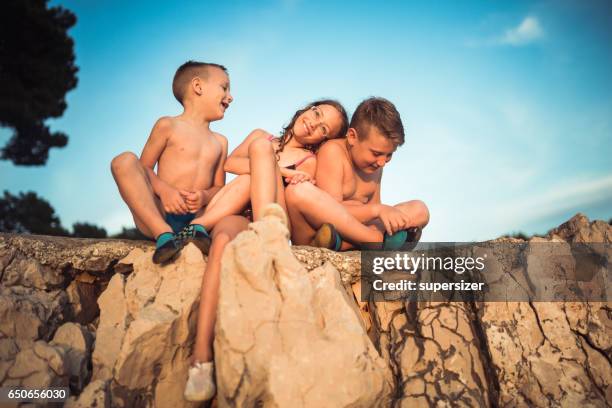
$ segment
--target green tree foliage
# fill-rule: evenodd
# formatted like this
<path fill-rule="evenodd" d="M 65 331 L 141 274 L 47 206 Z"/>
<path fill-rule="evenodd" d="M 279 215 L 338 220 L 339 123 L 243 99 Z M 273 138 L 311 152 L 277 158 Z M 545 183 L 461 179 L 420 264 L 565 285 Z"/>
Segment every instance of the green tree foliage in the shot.
<path fill-rule="evenodd" d="M 20 193 L 15 196 L 5 190 L 3 197 L 0 197 L 0 232 L 41 234 L 45 235 L 70 236 L 82 238 L 106 238 L 107 234 L 106 230 L 93 224 L 82 222 L 73 223 L 73 230 L 72 234 L 62 226 L 60 220 L 52 206 L 47 201 L 42 198 L 37 196 L 35 192 Z"/>
<path fill-rule="evenodd" d="M 112 236 L 112 238 L 122 239 L 135 240 L 149 240 L 149 238 L 144 235 L 136 228 L 128 228 L 122 227 L 122 231 L 119 233 Z"/>
<path fill-rule="evenodd" d="M 105 229 L 89 223 L 83 222 L 85 223 L 76 222 L 78 223 L 74 223 L 72 228 L 73 230 L 71 236 L 75 237 L 84 238 L 107 238 L 107 233 Z"/>
<path fill-rule="evenodd" d="M 76 17 L 72 12 L 59 6 L 47 8 L 47 0 L 7 0 L 2 2 L 2 10 L 0 14 L 0 125 L 13 130 L 12 137 L 0 151 L 0 158 L 13 161 L 16 165 L 43 165 L 47 161 L 49 149 L 53 147 L 64 147 L 67 143 L 68 137 L 63 132 L 52 132 L 43 122 L 49 118 L 60 117 L 66 109 L 65 94 L 76 86 L 77 82 L 76 74 L 78 70 L 74 63 L 73 41 L 67 34 L 68 29 L 76 23 Z"/>
<path fill-rule="evenodd" d="M 4 195 L 0 200 L 0 231 L 4 232 L 27 233 L 51 235 L 69 235 L 68 231 L 63 228 L 59 218 L 49 203 L 45 200 L 39 197 L 33 192 L 22 193 L 21 191 L 18 196 L 14 196 L 7 191 L 4 191 Z"/>

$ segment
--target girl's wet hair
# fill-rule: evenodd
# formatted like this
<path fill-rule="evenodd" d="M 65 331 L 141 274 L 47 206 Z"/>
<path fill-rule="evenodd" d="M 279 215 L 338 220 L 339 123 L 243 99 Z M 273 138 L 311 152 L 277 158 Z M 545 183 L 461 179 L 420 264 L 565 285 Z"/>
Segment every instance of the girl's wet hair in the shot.
<path fill-rule="evenodd" d="M 298 117 L 303 113 L 315 106 L 325 105 L 329 105 L 335 108 L 341 116 L 341 125 L 338 133 L 334 137 L 338 135 L 345 136 L 348 129 L 348 116 L 345 109 L 338 101 L 330 99 L 323 99 L 312 102 L 300 110 L 296 111 L 288 125 L 283 128 L 280 134 L 279 140 L 280 138 L 277 154 L 283 151 L 285 144 L 290 141 L 293 136 L 293 128 Z M 317 144 L 304 146 L 304 147 L 314 153 L 316 152 L 322 142 Z"/>

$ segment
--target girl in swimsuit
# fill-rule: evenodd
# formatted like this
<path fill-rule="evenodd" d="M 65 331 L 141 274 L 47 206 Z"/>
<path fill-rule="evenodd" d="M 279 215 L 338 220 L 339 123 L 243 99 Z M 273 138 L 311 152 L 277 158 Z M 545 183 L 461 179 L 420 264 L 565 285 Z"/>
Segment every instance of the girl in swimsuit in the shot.
<path fill-rule="evenodd" d="M 278 203 L 286 210 L 284 195 L 284 187 L 290 183 L 315 182 L 316 158 L 315 154 L 320 144 L 326 140 L 345 136 L 348 126 L 348 118 L 345 110 L 341 104 L 333 100 L 318 100 L 295 112 L 290 122 L 281 132 L 280 136 L 276 137 L 261 129 L 254 130 L 247 137 L 229 156 L 225 164 L 225 170 L 238 176 L 217 193 L 208 205 L 199 222 L 206 227 L 214 225 L 226 215 L 243 213 L 247 208 L 250 200 L 252 210 L 252 220 L 258 220 L 265 205 L 272 202 Z"/>
<path fill-rule="evenodd" d="M 203 279 L 196 336 L 189 375 L 184 394 L 187 400 L 198 401 L 209 399 L 215 394 L 213 354 L 213 337 L 222 255 L 225 245 L 247 226 L 247 220 L 238 216 L 251 202 L 254 221 L 258 220 L 270 210 L 270 203 L 279 203 L 286 213 L 283 181 L 287 183 L 314 182 L 316 163 L 315 151 L 324 140 L 345 136 L 348 128 L 348 117 L 342 105 L 332 100 L 320 100 L 312 103 L 295 113 L 289 124 L 284 129 L 278 138 L 260 129 L 254 130 L 231 154 L 226 161 L 224 170 L 239 175 L 219 191 L 208 204 L 203 214 L 198 215 L 194 222 L 208 229 L 214 225 L 209 257 Z"/>

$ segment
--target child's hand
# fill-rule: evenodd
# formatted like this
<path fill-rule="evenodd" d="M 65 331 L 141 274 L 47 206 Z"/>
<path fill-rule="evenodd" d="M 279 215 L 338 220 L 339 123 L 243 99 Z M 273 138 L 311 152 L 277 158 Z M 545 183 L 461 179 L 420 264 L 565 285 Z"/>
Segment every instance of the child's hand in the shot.
<path fill-rule="evenodd" d="M 186 204 L 189 210 L 189 212 L 194 213 L 196 212 L 205 205 L 206 205 L 208 201 L 204 191 L 200 190 L 193 192 L 192 191 L 180 190 L 180 193 Z"/>
<path fill-rule="evenodd" d="M 391 235 L 396 232 L 410 227 L 412 227 L 410 217 L 398 209 L 394 207 L 386 205 L 381 205 L 379 217 L 385 228 L 388 235 Z"/>
<path fill-rule="evenodd" d="M 178 190 L 169 186 L 160 193 L 160 199 L 162 203 L 163 208 L 166 213 L 179 214 L 185 214 L 190 211 L 183 198 Z"/>
<path fill-rule="evenodd" d="M 296 170 L 291 173 L 291 174 L 284 178 L 290 184 L 297 184 L 303 182 L 309 182 L 315 185 L 315 181 L 313 177 L 308 173 Z"/>

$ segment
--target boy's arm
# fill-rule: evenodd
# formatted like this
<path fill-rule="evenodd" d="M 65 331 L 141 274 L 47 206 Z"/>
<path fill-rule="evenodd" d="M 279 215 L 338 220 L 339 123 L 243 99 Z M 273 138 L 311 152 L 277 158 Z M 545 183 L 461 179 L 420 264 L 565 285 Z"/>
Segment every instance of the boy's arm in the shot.
<path fill-rule="evenodd" d="M 228 142 L 226 138 L 220 134 L 214 133 L 215 136 L 221 145 L 222 149 L 221 156 L 219 161 L 216 167 L 214 176 L 213 185 L 209 188 L 204 190 L 205 201 L 203 205 L 207 205 L 214 196 L 225 184 L 226 178 L 226 174 L 224 168 L 227 158 Z"/>
<path fill-rule="evenodd" d="M 238 175 L 250 173 L 249 157 L 248 152 L 249 146 L 253 140 L 263 137 L 269 137 L 270 135 L 262 129 L 256 129 L 250 133 L 244 141 L 230 154 L 225 163 L 224 168 L 225 171 Z"/>
<path fill-rule="evenodd" d="M 166 183 L 158 177 L 154 170 L 156 164 L 163 151 L 166 147 L 168 141 L 172 133 L 172 120 L 167 117 L 162 117 L 156 122 L 146 143 L 143 149 L 139 159 L 146 171 L 154 191 L 156 195 L 160 197 L 165 211 L 175 213 L 184 213 L 188 212 L 187 206 L 178 191 Z"/>
<path fill-rule="evenodd" d="M 146 170 L 152 185 L 154 192 L 159 196 L 160 191 L 166 183 L 161 180 L 154 171 L 155 166 L 164 149 L 171 134 L 172 123 L 170 118 L 165 117 L 161 117 L 155 124 L 140 155 L 140 161 Z"/>
<path fill-rule="evenodd" d="M 387 234 L 391 235 L 399 230 L 404 229 L 410 226 L 410 219 L 406 214 L 392 206 L 381 204 L 381 189 L 382 171 L 374 194 L 372 198 L 367 204 L 363 204 L 353 201 L 349 203 L 343 202 L 346 209 L 356 218 L 363 222 L 368 222 L 378 218 L 382 223 L 386 230 Z"/>

